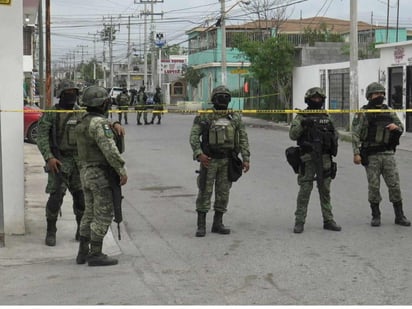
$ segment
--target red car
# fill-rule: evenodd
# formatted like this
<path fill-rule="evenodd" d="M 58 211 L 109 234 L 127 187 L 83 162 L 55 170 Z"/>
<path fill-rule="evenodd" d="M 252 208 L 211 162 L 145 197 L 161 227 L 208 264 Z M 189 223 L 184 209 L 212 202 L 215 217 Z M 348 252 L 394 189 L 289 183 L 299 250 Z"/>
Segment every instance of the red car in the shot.
<path fill-rule="evenodd" d="M 38 123 L 42 115 L 42 114 L 37 106 L 33 105 L 25 105 L 24 108 L 24 137 L 27 141 L 27 142 L 35 144 L 36 142 L 38 131 Z"/>

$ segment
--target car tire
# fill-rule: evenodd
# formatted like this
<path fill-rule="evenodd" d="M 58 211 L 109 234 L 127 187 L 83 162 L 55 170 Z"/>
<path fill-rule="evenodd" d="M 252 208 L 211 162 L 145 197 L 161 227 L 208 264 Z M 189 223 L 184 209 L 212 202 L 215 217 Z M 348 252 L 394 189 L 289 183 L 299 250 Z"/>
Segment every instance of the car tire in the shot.
<path fill-rule="evenodd" d="M 27 142 L 32 144 L 36 144 L 36 142 L 38 134 L 38 122 L 34 122 L 29 128 L 27 132 Z"/>

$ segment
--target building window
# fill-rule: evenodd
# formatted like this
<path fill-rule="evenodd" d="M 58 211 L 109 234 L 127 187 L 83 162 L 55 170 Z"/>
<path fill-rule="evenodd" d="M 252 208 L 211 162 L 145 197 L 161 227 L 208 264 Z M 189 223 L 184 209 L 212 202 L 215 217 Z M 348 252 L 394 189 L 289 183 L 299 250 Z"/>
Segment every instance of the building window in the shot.
<path fill-rule="evenodd" d="M 173 95 L 178 96 L 182 96 L 183 94 L 183 84 L 180 82 L 176 82 L 173 86 Z"/>

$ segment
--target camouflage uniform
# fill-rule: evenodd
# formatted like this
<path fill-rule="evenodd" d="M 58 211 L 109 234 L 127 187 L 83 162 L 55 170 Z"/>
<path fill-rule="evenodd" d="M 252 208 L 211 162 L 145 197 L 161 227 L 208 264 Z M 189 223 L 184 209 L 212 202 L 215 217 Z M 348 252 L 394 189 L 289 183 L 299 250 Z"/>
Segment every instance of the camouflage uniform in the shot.
<path fill-rule="evenodd" d="M 393 204 L 395 215 L 395 223 L 400 225 L 409 226 L 410 223 L 403 214 L 402 197 L 400 187 L 400 181 L 394 153 L 400 135 L 403 131 L 403 127 L 402 123 L 394 111 L 393 113 L 388 106 L 384 104 L 371 107 L 369 104 L 362 107 L 362 109 L 377 109 L 388 110 L 388 112 L 372 113 L 359 113 L 355 115 L 352 124 L 352 145 L 354 156 L 359 155 L 362 157 L 362 163 L 365 167 L 368 183 L 368 199 L 372 212 L 372 217 L 371 226 L 380 226 L 380 214 L 379 205 L 382 199 L 380 192 L 380 177 L 382 176 L 388 188 L 389 195 L 389 199 Z M 367 87 L 367 99 L 373 93 L 385 93 L 385 89 L 381 84 L 373 83 Z M 399 129 L 390 132 L 386 127 L 391 123 L 395 124 Z M 398 136 L 393 143 L 394 134 Z"/>
<path fill-rule="evenodd" d="M 55 246 L 56 223 L 66 191 L 68 188 L 73 198 L 73 210 L 76 217 L 77 224 L 79 225 L 85 208 L 84 199 L 80 178 L 78 164 L 77 148 L 75 136 L 75 127 L 82 113 L 76 112 L 70 113 L 52 112 L 63 109 L 57 104 L 50 108 L 48 112 L 44 113 L 39 122 L 38 131 L 37 146 L 46 162 L 52 158 L 57 158 L 62 164 L 58 175 L 52 172 L 48 172 L 48 182 L 46 188 L 46 193 L 50 194 L 46 206 L 47 229 L 46 244 L 50 246 Z M 76 241 L 80 237 L 77 229 L 76 236 Z"/>
<path fill-rule="evenodd" d="M 336 166 L 332 161 L 332 156 L 336 156 L 338 143 L 338 133 L 334 127 L 333 123 L 329 116 L 325 113 L 298 113 L 296 117 L 292 121 L 289 133 L 291 140 L 296 140 L 300 150 L 300 162 L 297 180 L 300 187 L 297 199 L 297 207 L 295 213 L 295 222 L 294 233 L 302 233 L 307 214 L 307 208 L 313 187 L 313 181 L 319 177 L 322 181 L 317 181 L 317 185 L 320 199 L 321 209 L 323 220 L 323 228 L 329 230 L 340 231 L 341 227 L 336 224 L 333 217 L 330 193 L 330 184 L 336 170 Z M 313 87 L 308 90 L 305 95 L 305 101 L 308 105 L 308 109 L 322 109 L 326 97 L 322 89 L 317 87 Z M 322 159 L 322 175 L 318 175 L 317 169 L 318 159 Z M 320 105 L 317 107 L 312 107 L 317 104 Z M 314 147 L 318 148 L 316 153 Z M 313 101 L 316 97 L 318 101 Z M 319 158 L 319 154 L 323 157 Z"/>
<path fill-rule="evenodd" d="M 110 121 L 102 115 L 100 116 L 88 113 L 83 118 L 76 129 L 79 152 L 79 157 L 81 164 L 81 169 L 80 174 L 83 185 L 86 207 L 80 227 L 80 235 L 85 236 L 90 236 L 90 241 L 102 241 L 111 223 L 113 216 L 113 199 L 108 177 L 108 170 L 111 166 L 119 175 L 126 175 L 125 162 L 122 158 L 115 143 Z"/>
<path fill-rule="evenodd" d="M 141 111 L 145 109 L 146 104 L 147 96 L 145 92 L 145 87 L 143 86 L 141 86 L 137 94 L 136 101 L 137 99 L 137 103 L 135 106 L 135 110 L 137 110 L 137 124 L 139 125 L 143 124 L 141 122 L 142 113 L 143 115 L 144 123 L 147 124 L 148 124 L 147 114 L 148 113 Z"/>
<path fill-rule="evenodd" d="M 239 113 L 225 112 L 214 110 L 214 113 L 207 113 L 196 116 L 190 134 L 190 144 L 193 151 L 193 159 L 198 160 L 200 154 L 205 154 L 211 158 L 207 169 L 201 164 L 200 168 L 201 170 L 197 180 L 199 190 L 196 202 L 196 210 L 199 216 L 204 215 L 211 209 L 211 198 L 214 186 L 215 190 L 215 198 L 213 207 L 215 212 L 214 223 L 214 227 L 220 225 L 222 228 L 212 228 L 212 232 L 223 234 L 231 233 L 229 229 L 225 229 L 221 221 L 222 216 L 227 210 L 229 199 L 229 192 L 233 183 L 229 180 L 228 171 L 230 158 L 233 151 L 241 154 L 243 161 L 249 164 L 250 156 L 248 137 L 244 124 Z M 205 217 L 198 217 L 203 223 L 199 224 L 204 231 Z M 207 134 L 208 138 L 208 145 L 202 145 L 201 139 L 205 140 Z M 196 236 L 204 236 L 204 233 L 197 232 Z M 212 134 L 217 138 L 211 138 Z"/>
<path fill-rule="evenodd" d="M 119 110 L 123 110 L 126 112 L 120 112 L 118 117 L 118 121 L 121 123 L 122 118 L 122 114 L 124 114 L 125 125 L 126 124 L 128 124 L 128 114 L 127 112 L 129 107 L 130 101 L 130 97 L 127 93 L 127 90 L 124 90 L 123 92 L 119 94 L 116 98 L 116 102 L 118 106 Z"/>
<path fill-rule="evenodd" d="M 196 211 L 207 212 L 211 209 L 211 196 L 213 192 L 213 187 L 216 180 L 215 191 L 215 195 L 214 210 L 225 213 L 226 212 L 229 199 L 229 193 L 232 183 L 228 179 L 228 172 L 229 152 L 235 149 L 221 149 L 226 153 L 222 154 L 211 154 L 211 163 L 207 171 L 207 175 L 206 186 L 204 190 L 200 190 L 196 202 Z M 230 113 L 228 114 L 214 113 L 213 113 L 196 116 L 190 134 L 190 142 L 193 152 L 193 157 L 195 161 L 200 153 L 202 153 L 201 144 L 199 137 L 202 135 L 202 123 L 210 122 L 209 123 L 218 121 L 221 119 L 227 120 L 230 116 L 230 125 L 238 136 L 238 147 L 242 156 L 243 161 L 249 162 L 250 153 L 247 133 L 243 122 L 239 113 Z"/>
<path fill-rule="evenodd" d="M 152 123 L 153 125 L 155 118 L 158 118 L 157 124 L 161 124 L 161 118 L 162 114 L 163 113 L 159 112 L 163 110 L 162 99 L 161 100 L 162 96 L 161 89 L 159 86 L 157 89 L 156 87 L 156 92 L 153 98 L 154 104 L 154 111 L 152 115 L 151 125 Z"/>

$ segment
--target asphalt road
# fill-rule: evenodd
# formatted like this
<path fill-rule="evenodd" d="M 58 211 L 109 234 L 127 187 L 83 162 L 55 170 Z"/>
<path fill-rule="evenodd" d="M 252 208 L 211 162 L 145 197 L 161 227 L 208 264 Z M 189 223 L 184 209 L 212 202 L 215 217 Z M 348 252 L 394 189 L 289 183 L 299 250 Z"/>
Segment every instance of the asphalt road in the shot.
<path fill-rule="evenodd" d="M 395 226 L 393 210 L 388 201 L 387 190 L 383 184 L 382 227 L 369 226 L 370 213 L 367 201 L 367 184 L 364 169 L 352 163 L 351 144 L 341 141 L 337 158 L 338 174 L 332 185 L 332 203 L 336 221 L 344 228 L 341 232 L 323 231 L 318 195 L 315 188 L 310 203 L 304 234 L 293 234 L 294 214 L 298 188 L 296 177 L 284 158 L 284 150 L 292 144 L 286 130 L 275 130 L 257 126 L 247 126 L 251 148 L 251 168 L 232 188 L 228 213 L 224 217 L 224 223 L 232 228 L 231 235 L 218 235 L 210 233 L 212 214 L 207 215 L 208 232 L 205 238 L 195 238 L 196 223 L 195 200 L 197 192 L 195 171 L 199 166 L 192 158 L 189 142 L 189 133 L 194 115 L 166 114 L 161 125 L 136 126 L 134 113 L 130 113 L 127 129 L 125 155 L 130 180 L 124 188 L 124 223 L 122 227 L 122 240 L 118 242 L 121 252 L 118 265 L 110 267 L 91 267 L 74 264 L 75 250 L 66 258 L 54 258 L 50 251 L 76 247 L 74 243 L 66 243 L 72 236 L 72 226 L 65 225 L 69 232 L 64 240 L 62 228 L 58 233 L 60 242 L 57 248 L 44 248 L 42 236 L 34 240 L 37 245 L 22 249 L 30 259 L 30 248 L 41 248 L 46 256 L 49 251 L 51 257 L 31 263 L 0 267 L 4 283 L 0 291 L 0 305 L 410 305 L 412 301 L 411 289 L 412 253 L 410 237 L 412 228 Z M 398 150 L 397 155 L 405 205 L 406 217 L 412 219 L 412 206 L 410 152 Z M 72 212 L 70 203 L 65 209 L 65 214 Z M 28 220 L 44 220 L 42 215 Z M 63 219 L 73 219 L 66 215 Z"/>
<path fill-rule="evenodd" d="M 188 141 L 193 115 L 166 114 L 161 125 L 137 126 L 129 120 L 126 142 L 126 157 L 130 180 L 125 189 L 125 223 L 133 246 L 125 259 L 151 290 L 157 304 L 216 305 L 404 305 L 412 303 L 410 274 L 412 269 L 410 240 L 411 228 L 394 225 L 394 213 L 388 200 L 386 187 L 383 183 L 382 226 L 374 229 L 369 225 L 370 213 L 367 201 L 367 184 L 364 169 L 352 163 L 351 144 L 341 141 L 338 156 L 338 175 L 332 185 L 332 202 L 336 221 L 343 227 L 342 233 L 322 230 L 322 221 L 317 190 L 313 191 L 304 233 L 299 235 L 292 234 L 297 191 L 296 177 L 284 157 L 284 149 L 292 144 L 286 131 L 252 127 L 247 127 L 251 148 L 251 170 L 232 186 L 228 213 L 224 217 L 224 222 L 232 228 L 232 235 L 218 235 L 209 233 L 213 214 L 208 215 L 208 232 L 205 238 L 194 238 L 196 226 L 195 200 L 197 191 L 195 170 L 198 164 L 193 161 Z M 411 192 L 407 190 L 410 179 L 410 153 L 398 150 L 397 154 L 407 217 L 411 217 Z"/>

